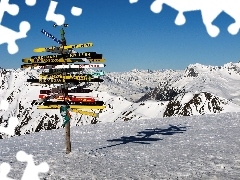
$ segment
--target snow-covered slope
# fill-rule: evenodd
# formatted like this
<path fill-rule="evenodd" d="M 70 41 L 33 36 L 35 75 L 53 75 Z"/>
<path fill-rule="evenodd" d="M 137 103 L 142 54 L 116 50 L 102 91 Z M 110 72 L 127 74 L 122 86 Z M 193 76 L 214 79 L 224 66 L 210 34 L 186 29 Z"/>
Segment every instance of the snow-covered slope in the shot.
<path fill-rule="evenodd" d="M 198 115 L 228 112 L 240 112 L 240 91 L 239 87 L 240 79 L 239 63 L 230 63 L 220 67 L 205 66 L 198 64 L 190 65 L 183 71 L 179 71 L 167 70 L 163 71 L 139 70 L 133 70 L 129 72 L 117 73 L 106 73 L 103 83 L 89 83 L 89 88 L 95 91 L 89 94 L 105 102 L 107 108 L 103 110 L 98 119 L 74 113 L 72 115 L 71 126 L 76 126 L 90 124 L 94 124 L 100 122 L 111 122 L 146 119 L 160 117 L 190 115 Z M 39 86 L 31 86 L 25 80 L 31 77 L 38 78 L 39 70 L 32 70 L 28 69 L 24 70 L 16 69 L 18 70 L 0 70 L 0 99 L 7 99 L 10 104 L 9 111 L 0 111 L 0 123 L 3 127 L 7 125 L 7 119 L 11 116 L 17 116 L 20 122 L 16 130 L 17 135 L 25 134 L 42 130 L 46 130 L 60 128 L 62 121 L 59 110 L 39 110 L 34 106 L 31 105 L 32 100 L 38 99 L 39 89 L 47 89 L 47 85 Z M 0 134 L 0 138 L 5 138 L 5 136 Z"/>
<path fill-rule="evenodd" d="M 64 129 L 41 132 L 23 136 L 0 140 L 0 164 L 5 161 L 11 165 L 10 172 L 8 176 L 15 179 L 20 179 L 27 164 L 16 160 L 16 155 L 18 151 L 22 150 L 29 154 L 32 154 L 36 165 L 38 165 L 42 162 L 47 162 L 50 167 L 48 173 L 39 173 L 40 179 L 53 180 L 75 180 L 92 179 L 99 180 L 106 179 L 110 180 L 115 179 L 136 179 L 140 180 L 161 179 L 169 179 L 174 180 L 178 179 L 189 180 L 237 180 L 240 176 L 240 120 L 240 113 L 217 114 L 201 116 L 181 117 L 161 118 L 136 121 L 121 122 L 102 124 L 102 123 L 71 128 L 71 138 L 72 152 L 66 156 L 65 151 L 65 146 Z"/>

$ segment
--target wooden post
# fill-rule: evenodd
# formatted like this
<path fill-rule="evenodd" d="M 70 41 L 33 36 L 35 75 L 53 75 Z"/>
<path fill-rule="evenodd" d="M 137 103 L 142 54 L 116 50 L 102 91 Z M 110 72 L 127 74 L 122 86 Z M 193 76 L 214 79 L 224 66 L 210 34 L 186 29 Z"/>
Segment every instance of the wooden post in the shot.
<path fill-rule="evenodd" d="M 65 128 L 65 140 L 66 150 L 66 154 L 69 154 L 71 152 L 71 148 L 70 133 L 70 120 L 66 123 Z M 66 44 L 65 33 L 63 29 L 63 27 L 60 31 L 62 43 L 63 49 Z M 68 88 L 67 89 L 67 84 L 68 83 L 64 82 L 64 101 L 65 103 L 66 92 Z M 66 80 L 66 74 L 67 74 L 65 70 L 63 72 L 63 78 L 64 76 Z M 65 61 L 66 62 L 62 64 L 67 64 L 66 59 L 64 59 Z"/>
<path fill-rule="evenodd" d="M 65 135 L 66 149 L 66 154 L 69 154 L 71 152 L 71 148 L 70 133 L 70 121 L 68 121 L 65 126 Z"/>
<path fill-rule="evenodd" d="M 71 152 L 71 148 L 70 133 L 70 120 L 66 123 L 65 128 L 65 135 L 66 149 L 66 154 L 69 154 Z M 65 101 L 67 86 L 65 81 L 64 86 L 64 92 L 65 90 L 64 95 L 64 101 Z M 63 72 L 63 74 L 66 80 L 66 72 Z"/>
<path fill-rule="evenodd" d="M 70 133 L 70 120 L 66 123 L 65 128 L 65 136 L 66 150 L 66 154 L 69 154 L 71 152 L 71 148 Z M 65 90 L 64 95 L 64 103 L 66 100 L 65 101 L 66 96 L 66 92 L 68 88 L 67 89 L 67 85 L 65 81 L 64 84 L 64 92 Z M 66 80 L 66 72 L 63 72 L 63 74 Z"/>

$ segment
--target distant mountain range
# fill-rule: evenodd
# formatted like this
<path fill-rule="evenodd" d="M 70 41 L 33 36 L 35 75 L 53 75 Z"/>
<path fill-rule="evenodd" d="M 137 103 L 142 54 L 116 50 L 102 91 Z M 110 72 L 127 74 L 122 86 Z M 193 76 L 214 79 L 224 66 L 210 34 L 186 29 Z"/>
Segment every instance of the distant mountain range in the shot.
<path fill-rule="evenodd" d="M 90 94 L 106 103 L 107 108 L 102 111 L 99 118 L 95 118 L 73 113 L 72 114 L 71 126 L 76 126 L 94 123 L 123 121 L 176 116 L 186 116 L 230 112 L 240 112 L 240 63 L 229 63 L 220 67 L 212 66 L 206 66 L 199 64 L 194 64 L 190 65 L 184 70 L 166 70 L 162 71 L 142 70 L 135 69 L 129 72 L 120 72 L 106 73 L 103 83 L 88 83 L 87 87 L 95 91 Z M 59 110 L 40 110 L 31 105 L 32 100 L 38 99 L 39 89 L 48 89 L 46 85 L 40 86 L 31 86 L 25 80 L 29 78 L 37 78 L 41 70 L 19 69 L 0 69 L 0 99 L 7 99 L 11 105 L 7 111 L 0 111 L 0 122 L 1 126 L 7 126 L 7 119 L 11 116 L 17 116 L 19 119 L 19 124 L 16 130 L 16 135 L 26 134 L 39 131 L 60 128 L 62 121 Z M 5 138 L 6 136 L 0 133 L 0 138 Z"/>

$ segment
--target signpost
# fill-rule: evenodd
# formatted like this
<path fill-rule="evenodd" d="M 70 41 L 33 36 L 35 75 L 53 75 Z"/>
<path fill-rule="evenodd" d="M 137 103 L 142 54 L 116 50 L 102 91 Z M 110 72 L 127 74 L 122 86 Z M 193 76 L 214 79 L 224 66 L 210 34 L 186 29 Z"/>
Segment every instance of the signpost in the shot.
<path fill-rule="evenodd" d="M 70 133 L 70 121 L 71 117 L 69 113 L 70 106 L 68 105 L 62 105 L 60 108 L 60 114 L 61 112 L 61 107 L 64 113 L 65 110 L 66 114 L 64 118 L 64 122 L 63 124 L 65 127 L 65 134 L 66 150 L 66 154 L 69 154 L 71 152 L 71 148 Z M 66 40 L 64 34 L 65 36 L 65 33 L 63 29 L 63 27 L 60 32 L 61 33 L 62 47 L 66 46 Z M 65 80 L 64 84 L 64 88 L 62 92 L 64 93 L 64 102 L 66 102 L 65 98 L 68 94 L 67 90 L 66 92 L 67 86 L 67 84 Z M 64 60 L 64 65 L 67 65 L 67 61 L 65 57 Z M 66 71 L 63 71 L 63 75 L 65 78 L 66 79 Z"/>
<path fill-rule="evenodd" d="M 27 82 L 42 84 L 61 84 L 57 88 L 53 88 L 49 90 L 40 90 L 39 100 L 33 100 L 32 105 L 38 105 L 36 109 L 59 109 L 61 115 L 63 119 L 63 123 L 62 125 L 65 129 L 66 151 L 67 155 L 71 152 L 70 129 L 70 122 L 71 118 L 70 111 L 81 114 L 91 116 L 96 118 L 99 117 L 99 114 L 94 112 L 84 111 L 84 109 L 97 110 L 101 110 L 106 107 L 102 101 L 98 101 L 94 98 L 85 97 L 79 96 L 73 96 L 68 93 L 89 93 L 93 91 L 89 89 L 83 89 L 83 87 L 79 85 L 83 82 L 103 82 L 103 79 L 100 79 L 101 76 L 106 75 L 102 72 L 99 72 L 88 74 L 83 73 L 84 68 L 98 68 L 107 66 L 103 64 L 106 60 L 102 56 L 102 54 L 98 54 L 95 52 L 73 52 L 73 48 L 88 48 L 93 46 L 93 43 L 84 43 L 73 45 L 67 45 L 66 43 L 65 32 L 63 28 L 61 28 L 60 33 L 61 37 L 61 41 L 51 34 L 46 31 L 47 30 L 42 29 L 42 33 L 56 42 L 56 43 L 61 44 L 60 47 L 54 46 L 49 47 L 45 48 L 35 48 L 33 52 L 46 52 L 57 53 L 60 55 L 34 56 L 27 58 L 22 59 L 22 62 L 27 63 L 22 65 L 21 68 L 26 68 L 47 70 L 47 72 L 43 72 L 38 79 L 28 79 Z M 84 64 L 74 64 L 68 65 L 68 63 L 74 63 L 77 62 L 84 62 Z M 68 27 L 68 24 L 64 24 L 63 27 Z M 71 87 L 76 87 L 73 89 L 67 89 Z M 78 74 L 68 74 L 76 72 Z M 55 23 L 54 27 L 58 26 Z M 98 64 L 91 64 L 96 63 Z"/>

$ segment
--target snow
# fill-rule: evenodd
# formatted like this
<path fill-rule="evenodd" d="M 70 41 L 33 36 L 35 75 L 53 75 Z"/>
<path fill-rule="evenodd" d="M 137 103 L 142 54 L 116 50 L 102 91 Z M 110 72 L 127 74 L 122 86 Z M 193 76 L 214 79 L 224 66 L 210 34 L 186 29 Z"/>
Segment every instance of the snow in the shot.
<path fill-rule="evenodd" d="M 45 85 L 39 86 L 31 86 L 25 80 L 32 76 L 37 78 L 39 71 L 35 70 L 9 70 L 5 74 L 0 73 L 1 86 L 0 91 L 0 98 L 6 100 L 10 103 L 8 110 L 0 111 L 0 125 L 5 127 L 7 119 L 11 116 L 18 116 L 21 136 L 0 139 L 0 164 L 7 161 L 12 167 L 9 176 L 15 179 L 21 179 L 26 164 L 16 161 L 16 152 L 23 151 L 34 156 L 35 163 L 46 162 L 50 165 L 49 173 L 38 175 L 44 179 L 50 180 L 73 179 L 177 179 L 239 179 L 240 175 L 240 130 L 240 91 L 239 87 L 240 75 L 240 63 L 229 63 L 220 67 L 206 66 L 197 63 L 187 67 L 187 69 L 192 68 L 199 74 L 195 77 L 189 77 L 186 71 L 163 70 L 159 71 L 149 71 L 135 69 L 129 72 L 122 72 L 106 73 L 103 83 L 96 83 L 87 88 L 95 90 L 84 95 L 90 95 L 105 103 L 106 107 L 99 115 L 99 123 L 90 125 L 91 117 L 72 113 L 71 130 L 72 152 L 66 156 L 65 151 L 65 129 L 59 128 L 62 123 L 59 110 L 39 110 L 29 104 L 34 99 L 38 99 L 39 89 L 48 89 Z M 163 117 L 169 101 L 162 101 L 150 100 L 137 103 L 133 103 L 152 88 L 157 87 L 160 82 L 167 82 L 173 87 L 184 88 L 187 93 L 179 94 L 174 100 L 179 101 L 182 106 L 179 111 L 180 113 L 185 103 L 189 103 L 192 117 Z M 52 117 L 57 129 L 51 130 L 45 130 L 34 133 L 39 124 L 47 124 Z M 213 98 L 224 110 L 214 115 L 212 102 Z M 202 101 L 194 104 L 189 102 L 195 94 Z M 212 94 L 211 98 L 207 100 L 204 91 Z M 206 115 L 199 116 L 201 107 Z"/>
<path fill-rule="evenodd" d="M 8 139 L 0 140 L 0 163 L 9 161 L 12 168 L 8 176 L 16 179 L 20 179 L 26 164 L 16 161 L 16 153 L 21 150 L 25 151 L 26 153 L 34 155 L 35 164 L 42 162 L 47 162 L 50 167 L 48 174 L 39 173 L 39 177 L 50 180 L 69 179 L 225 179 L 238 179 L 240 176 L 240 142 L 239 138 L 240 134 L 240 113 L 226 113 L 226 114 L 180 117 L 148 119 L 136 121 L 119 122 L 89 125 L 71 128 L 72 153 L 65 155 L 64 129 L 60 129 L 19 136 Z"/>
<path fill-rule="evenodd" d="M 184 104 L 189 102 L 193 97 L 194 96 L 193 93 L 186 93 L 182 99 L 181 104 Z"/>
<path fill-rule="evenodd" d="M 240 63 L 228 63 L 219 68 L 212 66 L 206 66 L 199 64 L 189 65 L 186 69 L 194 68 L 198 75 L 197 77 L 187 77 L 187 71 L 164 70 L 156 71 L 135 69 L 129 72 L 118 72 L 108 73 L 103 77 L 104 83 L 90 83 L 90 87 L 86 87 L 95 91 L 91 93 L 82 94 L 89 96 L 97 97 L 98 100 L 105 102 L 106 107 L 99 115 L 98 122 L 102 123 L 123 121 L 149 119 L 159 117 L 163 117 L 168 105 L 169 101 L 160 101 L 152 100 L 144 101 L 144 104 L 134 102 L 140 98 L 152 89 L 156 87 L 162 82 L 166 82 L 173 87 L 186 90 L 186 94 L 179 94 L 179 101 L 184 108 L 184 104 L 188 103 L 196 92 L 200 93 L 199 98 L 202 98 L 202 102 L 198 105 L 191 103 L 189 108 L 181 109 L 178 112 L 183 112 L 191 108 L 191 112 L 187 114 L 194 115 L 209 114 L 213 113 L 212 100 L 206 101 L 205 96 L 200 92 L 208 92 L 220 99 L 219 104 L 223 109 L 221 113 L 232 112 L 240 112 L 240 90 L 238 87 L 240 79 L 240 75 L 236 69 Z M 25 80 L 30 77 L 38 77 L 39 71 L 27 69 L 23 70 L 18 69 L 14 70 L 9 70 L 2 70 L 0 78 L 1 85 L 0 92 L 0 98 L 6 100 L 10 103 L 8 111 L 0 111 L 0 118 L 2 118 L 1 126 L 5 126 L 8 118 L 13 115 L 18 116 L 21 127 L 19 131 L 22 134 L 35 132 L 38 125 L 46 127 L 50 120 L 57 128 L 62 125 L 62 119 L 58 110 L 40 110 L 30 104 L 34 100 L 38 99 L 39 89 L 48 89 L 46 85 L 36 86 L 32 86 Z M 72 112 L 72 127 L 77 126 L 90 124 L 94 118 Z M 204 112 L 198 112 L 204 107 Z M 93 71 L 93 69 L 88 69 L 85 71 Z M 94 111 L 97 113 L 100 111 Z"/>
<path fill-rule="evenodd" d="M 183 105 L 189 102 L 194 96 L 194 94 L 190 92 L 184 94 L 180 94 L 177 98 L 176 96 L 176 100 L 180 102 L 181 105 Z"/>

